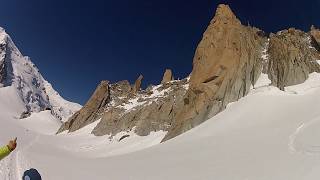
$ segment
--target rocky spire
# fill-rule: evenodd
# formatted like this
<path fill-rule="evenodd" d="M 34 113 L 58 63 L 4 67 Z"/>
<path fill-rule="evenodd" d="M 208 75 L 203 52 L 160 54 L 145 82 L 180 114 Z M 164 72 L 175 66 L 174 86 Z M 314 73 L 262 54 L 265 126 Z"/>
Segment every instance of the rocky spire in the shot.
<path fill-rule="evenodd" d="M 261 73 L 262 67 L 261 52 L 267 38 L 258 35 L 259 29 L 243 26 L 230 9 L 228 5 L 220 4 L 217 9 L 215 16 L 204 34 L 196 50 L 193 61 L 193 67 L 190 78 L 190 87 L 184 98 L 185 105 L 179 113 L 175 116 L 176 122 L 166 136 L 164 140 L 174 137 L 184 132 L 208 119 L 224 109 L 228 103 L 235 101 L 244 96 L 249 92 L 250 87 Z"/>
<path fill-rule="evenodd" d="M 241 24 L 241 23 L 234 14 L 228 5 L 223 4 L 219 4 L 221 5 L 218 5 L 215 15 L 211 23 L 219 23 L 237 24 Z"/>
<path fill-rule="evenodd" d="M 69 118 L 68 122 L 67 122 L 59 129 L 58 133 L 62 132 L 66 130 L 69 130 L 69 132 L 72 132 L 78 129 L 83 126 L 91 123 L 94 122 L 99 114 L 98 111 L 102 107 L 103 107 L 108 103 L 110 99 L 109 82 L 110 81 L 101 81 L 101 82 L 96 89 L 90 98 L 87 102 L 82 109 Z"/>
<path fill-rule="evenodd" d="M 133 92 L 134 94 L 138 92 L 140 90 L 142 82 L 143 77 L 144 76 L 140 75 L 135 82 L 135 83 L 133 87 Z"/>
<path fill-rule="evenodd" d="M 164 84 L 173 80 L 174 80 L 173 75 L 171 69 L 166 69 L 163 76 L 161 83 L 162 84 Z"/>

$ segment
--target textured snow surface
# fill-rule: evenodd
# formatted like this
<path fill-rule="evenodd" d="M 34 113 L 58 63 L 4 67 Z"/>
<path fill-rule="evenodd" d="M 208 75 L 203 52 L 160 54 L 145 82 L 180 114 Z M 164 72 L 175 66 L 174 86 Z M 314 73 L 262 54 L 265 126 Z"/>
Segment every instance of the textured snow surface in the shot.
<path fill-rule="evenodd" d="M 0 163 L 0 177 L 5 180 L 18 180 L 26 169 L 36 168 L 45 180 L 76 179 L 81 180 L 92 179 L 99 180 L 110 179 L 114 180 L 135 179 L 161 180 L 165 179 L 180 180 L 208 179 L 239 180 L 282 180 L 286 179 L 295 180 L 310 180 L 319 179 L 320 175 L 320 110 L 320 74 L 312 73 L 306 82 L 299 85 L 287 87 L 282 91 L 275 87 L 269 86 L 267 76 L 263 75 L 258 80 L 261 84 L 250 91 L 249 95 L 229 105 L 226 110 L 195 128 L 165 143 L 158 144 L 166 132 L 155 132 L 146 137 L 136 136 L 132 131 L 119 133 L 113 139 L 108 136 L 96 137 L 89 133 L 99 121 L 85 127 L 73 133 L 57 135 L 51 134 L 58 123 L 49 112 L 34 113 L 30 118 L 20 120 L 15 117 L 23 110 L 23 102 L 18 98 L 14 87 L 0 88 L 1 133 L 0 143 L 4 144 L 10 138 L 17 136 L 19 145 L 16 151 Z M 119 141 L 125 134 L 130 136 Z M 46 120 L 38 123 L 39 119 Z"/>
<path fill-rule="evenodd" d="M 159 144 L 166 134 L 167 132 L 162 131 L 152 132 L 147 136 L 139 136 L 134 133 L 134 128 L 130 131 L 120 132 L 114 136 L 108 135 L 98 137 L 91 134 L 92 131 L 100 121 L 100 120 L 97 121 L 74 132 L 70 133 L 64 132 L 53 138 L 57 143 L 62 143 L 61 148 L 71 153 L 77 152 L 77 155 L 83 157 L 94 157 L 94 158 L 111 156 L 128 153 L 136 151 Z"/>

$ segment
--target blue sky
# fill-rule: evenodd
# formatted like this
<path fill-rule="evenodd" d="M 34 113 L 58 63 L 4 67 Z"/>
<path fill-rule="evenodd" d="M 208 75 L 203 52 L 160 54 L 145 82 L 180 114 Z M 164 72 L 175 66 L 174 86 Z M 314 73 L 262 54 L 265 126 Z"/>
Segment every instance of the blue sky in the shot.
<path fill-rule="evenodd" d="M 193 55 L 196 47 L 213 14 L 218 3 L 228 3 L 244 25 L 248 23 L 269 32 L 273 32 L 290 27 L 295 27 L 307 31 L 313 23 L 320 28 L 320 0 L 271 0 L 267 1 L 247 0 L 231 0 L 227 1 L 205 0 L 120 0 L 94 0 L 88 1 L 80 0 L 76 1 L 68 0 L 2 0 L 0 10 L 0 26 L 5 28 L 24 55 L 30 56 L 32 60 L 38 67 L 43 75 L 63 97 L 69 100 L 84 104 L 101 80 L 105 79 L 114 82 L 126 79 L 132 83 L 141 73 L 145 77 L 143 85 L 156 84 L 160 82 L 165 68 L 172 68 L 175 77 L 183 78 L 191 72 Z"/>

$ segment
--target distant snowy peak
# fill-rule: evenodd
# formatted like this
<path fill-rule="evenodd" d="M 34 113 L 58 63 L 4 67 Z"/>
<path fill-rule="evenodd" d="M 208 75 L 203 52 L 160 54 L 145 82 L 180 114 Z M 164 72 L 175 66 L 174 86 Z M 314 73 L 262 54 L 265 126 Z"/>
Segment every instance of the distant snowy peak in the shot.
<path fill-rule="evenodd" d="M 16 87 L 17 91 L 25 105 L 26 110 L 23 116 L 26 116 L 33 112 L 37 112 L 45 110 L 51 110 L 53 115 L 54 115 L 61 120 L 65 120 L 76 111 L 82 107 L 78 104 L 69 102 L 63 99 L 42 76 L 39 71 L 35 64 L 31 61 L 29 57 L 23 56 L 13 42 L 9 35 L 5 32 L 3 28 L 0 28 L 0 87 L 12 86 Z"/>

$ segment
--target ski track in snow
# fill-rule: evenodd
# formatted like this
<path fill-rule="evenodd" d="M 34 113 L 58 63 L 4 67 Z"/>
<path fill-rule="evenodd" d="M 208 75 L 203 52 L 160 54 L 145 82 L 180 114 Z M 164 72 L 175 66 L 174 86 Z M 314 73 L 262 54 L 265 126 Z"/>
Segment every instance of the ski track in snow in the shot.
<path fill-rule="evenodd" d="M 318 137 L 320 136 L 316 136 L 320 134 L 318 131 L 320 130 L 320 113 L 318 117 L 319 118 L 316 118 L 307 122 L 302 123 L 289 138 L 289 150 L 293 153 L 299 153 L 305 155 L 315 155 L 320 156 L 320 141 L 319 139 L 313 140 L 315 139 L 311 137 Z"/>

